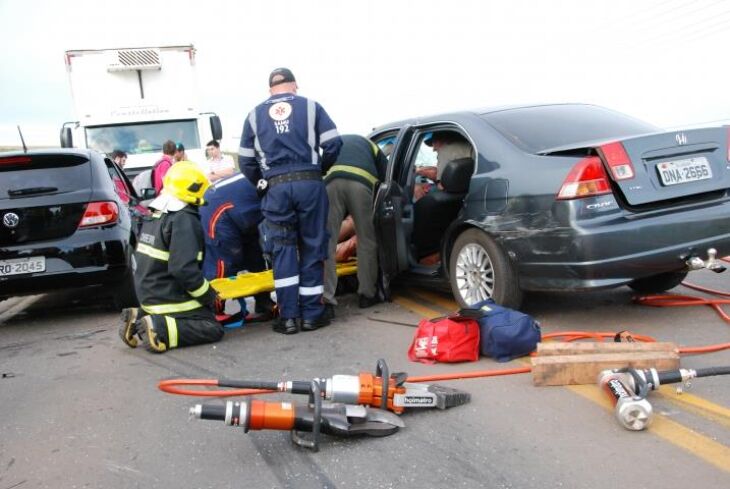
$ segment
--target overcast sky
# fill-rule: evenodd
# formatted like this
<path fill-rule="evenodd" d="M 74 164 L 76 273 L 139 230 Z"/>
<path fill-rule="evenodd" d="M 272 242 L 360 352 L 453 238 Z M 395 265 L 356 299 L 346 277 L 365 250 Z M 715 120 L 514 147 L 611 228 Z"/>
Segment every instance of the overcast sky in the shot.
<path fill-rule="evenodd" d="M 321 102 L 343 132 L 367 133 L 372 127 L 397 119 L 457 109 L 509 104 L 553 102 L 587 102 L 607 106 L 666 128 L 730 119 L 729 49 L 730 43 L 730 0 L 611 0 L 528 1 L 524 0 L 416 0 L 322 0 L 168 1 L 0 0 L 0 40 L 0 144 L 17 144 L 16 123 L 22 126 L 28 145 L 58 144 L 58 130 L 64 121 L 74 120 L 63 55 L 65 50 L 188 44 L 197 47 L 197 72 L 201 110 L 217 112 L 224 120 L 224 146 L 235 148 L 245 114 L 268 95 L 267 77 L 272 68 L 286 65 L 296 74 L 301 94 Z"/>

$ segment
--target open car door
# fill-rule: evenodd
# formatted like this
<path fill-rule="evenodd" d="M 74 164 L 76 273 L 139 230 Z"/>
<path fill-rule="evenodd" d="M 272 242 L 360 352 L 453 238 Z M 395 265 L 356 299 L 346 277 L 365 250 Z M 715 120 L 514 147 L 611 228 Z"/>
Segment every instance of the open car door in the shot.
<path fill-rule="evenodd" d="M 413 132 L 409 126 L 405 126 L 399 132 L 396 138 L 393 151 L 389 159 L 385 182 L 382 182 L 376 194 L 374 206 L 374 222 L 378 245 L 379 261 L 382 274 L 383 290 L 386 300 L 390 300 L 390 283 L 395 276 L 408 268 L 408 258 L 406 232 L 402 223 L 404 205 L 410 200 L 397 180 L 406 162 L 407 151 Z"/>

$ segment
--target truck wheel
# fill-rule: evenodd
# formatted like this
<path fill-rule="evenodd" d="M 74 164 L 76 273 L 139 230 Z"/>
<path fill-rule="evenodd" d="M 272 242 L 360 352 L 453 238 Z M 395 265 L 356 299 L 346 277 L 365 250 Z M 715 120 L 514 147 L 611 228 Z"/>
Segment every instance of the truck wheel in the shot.
<path fill-rule="evenodd" d="M 678 272 L 667 272 L 634 280 L 627 285 L 635 291 L 643 294 L 660 293 L 671 289 L 679 285 L 686 277 L 688 273 L 687 271 L 682 271 Z"/>
<path fill-rule="evenodd" d="M 516 309 L 521 305 L 523 293 L 519 287 L 518 278 L 515 267 L 507 258 L 501 247 L 485 233 L 477 229 L 469 229 L 461 234 L 454 243 L 450 256 L 450 282 L 453 294 L 458 303 L 463 307 L 468 307 L 476 303 L 487 299 L 491 299 L 504 306 Z"/>

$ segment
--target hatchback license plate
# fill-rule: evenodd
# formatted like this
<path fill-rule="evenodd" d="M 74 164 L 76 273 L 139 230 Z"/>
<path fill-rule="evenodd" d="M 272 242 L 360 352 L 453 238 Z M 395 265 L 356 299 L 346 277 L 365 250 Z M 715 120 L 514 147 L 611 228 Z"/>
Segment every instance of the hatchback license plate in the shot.
<path fill-rule="evenodd" d="M 686 159 L 660 163 L 656 166 L 663 185 L 667 186 L 702 180 L 711 179 L 712 175 L 711 167 L 708 161 L 705 157 L 695 157 Z"/>
<path fill-rule="evenodd" d="M 41 272 L 45 271 L 46 266 L 45 257 L 35 257 L 5 260 L 0 260 L 0 277 L 14 275 Z"/>

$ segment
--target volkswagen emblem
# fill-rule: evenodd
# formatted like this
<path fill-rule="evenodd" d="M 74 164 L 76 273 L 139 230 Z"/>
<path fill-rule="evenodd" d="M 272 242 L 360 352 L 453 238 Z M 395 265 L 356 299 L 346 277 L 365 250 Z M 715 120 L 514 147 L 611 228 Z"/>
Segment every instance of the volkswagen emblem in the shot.
<path fill-rule="evenodd" d="M 3 215 L 3 224 L 8 228 L 14 228 L 18 226 L 20 219 L 18 215 L 12 212 L 9 212 Z"/>
<path fill-rule="evenodd" d="M 685 134 L 683 133 L 677 133 L 676 135 L 675 133 L 675 138 L 678 145 L 683 145 L 687 143 L 687 138 Z"/>

